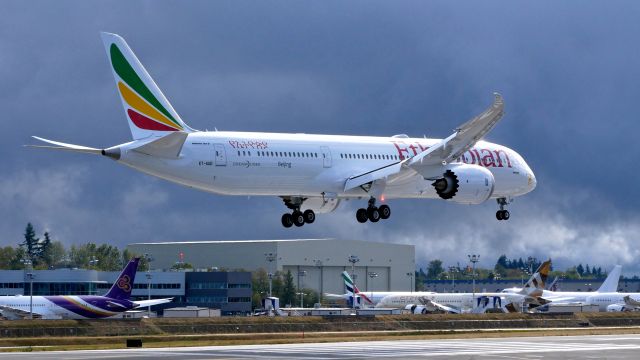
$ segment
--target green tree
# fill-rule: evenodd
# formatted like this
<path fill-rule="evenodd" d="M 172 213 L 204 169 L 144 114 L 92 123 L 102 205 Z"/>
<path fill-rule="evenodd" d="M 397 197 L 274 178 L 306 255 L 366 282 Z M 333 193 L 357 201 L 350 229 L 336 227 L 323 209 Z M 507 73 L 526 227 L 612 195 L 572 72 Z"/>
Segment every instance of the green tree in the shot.
<path fill-rule="evenodd" d="M 427 269 L 427 278 L 432 279 L 438 279 L 438 277 L 443 271 L 444 273 L 444 269 L 442 265 L 442 261 L 438 259 L 429 262 Z"/>
<path fill-rule="evenodd" d="M 585 270 L 582 264 L 579 264 L 576 268 L 577 273 L 581 276 L 583 276 L 585 272 Z M 589 267 L 587 264 L 587 269 L 589 269 Z"/>
<path fill-rule="evenodd" d="M 121 254 L 118 248 L 111 245 L 103 244 L 98 246 L 94 256 L 98 259 L 97 267 L 99 270 L 106 271 L 117 271 L 122 269 Z"/>
<path fill-rule="evenodd" d="M 288 305 L 292 305 L 295 303 L 296 289 L 293 276 L 290 270 L 288 270 L 284 278 L 284 283 L 280 300 L 281 305 L 283 304 Z"/>
<path fill-rule="evenodd" d="M 11 246 L 8 246 L 0 248 L 0 269 L 12 269 L 13 264 L 15 261 L 17 254 L 17 252 L 15 248 Z"/>
<path fill-rule="evenodd" d="M 252 303 L 254 308 L 257 308 L 261 306 L 262 300 L 264 297 L 268 296 L 269 285 L 268 282 L 268 275 L 266 271 L 262 268 L 252 272 Z"/>
<path fill-rule="evenodd" d="M 35 262 L 38 260 L 40 253 L 40 239 L 36 237 L 36 234 L 33 225 L 30 223 L 28 223 L 25 230 L 24 238 L 25 240 L 19 245 L 24 249 L 26 254 L 28 258 Z"/>

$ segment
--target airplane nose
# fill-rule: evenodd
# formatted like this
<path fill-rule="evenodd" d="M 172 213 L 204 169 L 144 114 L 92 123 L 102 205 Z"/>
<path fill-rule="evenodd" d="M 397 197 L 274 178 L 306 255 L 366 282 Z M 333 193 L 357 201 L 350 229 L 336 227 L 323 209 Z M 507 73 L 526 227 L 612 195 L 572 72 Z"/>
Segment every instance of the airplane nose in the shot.
<path fill-rule="evenodd" d="M 535 176 L 533 172 L 529 170 L 528 175 L 528 185 L 530 190 L 531 190 L 535 189 L 537 185 L 537 181 Z"/>

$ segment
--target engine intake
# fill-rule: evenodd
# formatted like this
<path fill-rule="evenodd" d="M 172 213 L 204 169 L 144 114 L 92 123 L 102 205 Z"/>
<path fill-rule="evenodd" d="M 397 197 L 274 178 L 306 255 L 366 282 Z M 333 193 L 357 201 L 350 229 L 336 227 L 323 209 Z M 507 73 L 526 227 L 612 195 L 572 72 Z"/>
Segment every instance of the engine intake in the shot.
<path fill-rule="evenodd" d="M 450 164 L 445 171 L 440 179 L 435 180 L 432 184 L 438 196 L 443 199 L 452 201 L 463 204 L 479 204 L 490 198 L 493 193 L 495 184 L 495 180 L 492 173 L 485 168 L 476 165 L 464 164 Z"/>

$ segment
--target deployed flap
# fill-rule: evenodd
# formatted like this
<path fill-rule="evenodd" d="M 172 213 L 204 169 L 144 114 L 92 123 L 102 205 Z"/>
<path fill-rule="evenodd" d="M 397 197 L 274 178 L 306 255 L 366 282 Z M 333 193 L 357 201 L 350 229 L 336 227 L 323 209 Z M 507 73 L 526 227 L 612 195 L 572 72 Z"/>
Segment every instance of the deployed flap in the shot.
<path fill-rule="evenodd" d="M 30 317 L 29 311 L 4 305 L 0 305 L 0 312 L 6 318 L 11 320 L 15 320 L 26 319 Z M 42 318 L 42 314 L 36 312 L 34 307 L 33 318 Z"/>
<path fill-rule="evenodd" d="M 630 295 L 628 295 L 623 298 L 625 304 L 630 306 L 639 307 L 640 307 L 640 302 L 633 299 L 632 299 Z"/>
<path fill-rule="evenodd" d="M 171 159 L 177 159 L 188 135 L 186 132 L 178 131 L 180 132 L 173 132 L 156 140 L 152 141 L 134 149 L 134 151 L 153 156 Z"/>
<path fill-rule="evenodd" d="M 381 179 L 394 174 L 400 172 L 401 168 L 401 162 L 397 162 L 365 173 L 355 176 L 351 177 L 346 181 L 344 191 L 348 191 L 349 190 L 376 180 Z"/>
<path fill-rule="evenodd" d="M 608 292 L 617 292 L 618 285 L 621 272 L 621 265 L 616 265 L 608 275 L 605 280 L 597 291 L 601 293 Z"/>

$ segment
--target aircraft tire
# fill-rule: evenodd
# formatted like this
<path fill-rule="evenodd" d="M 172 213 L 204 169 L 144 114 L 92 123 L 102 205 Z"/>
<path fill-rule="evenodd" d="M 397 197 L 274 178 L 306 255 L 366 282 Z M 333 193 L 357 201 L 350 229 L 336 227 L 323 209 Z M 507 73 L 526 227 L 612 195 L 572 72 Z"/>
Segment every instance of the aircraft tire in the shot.
<path fill-rule="evenodd" d="M 390 207 L 387 205 L 381 205 L 378 209 L 380 216 L 381 219 L 387 219 L 390 217 L 391 213 Z"/>
<path fill-rule="evenodd" d="M 367 209 L 367 216 L 369 220 L 369 221 L 374 222 L 374 223 L 379 221 L 380 219 L 380 213 L 376 207 L 371 207 Z"/>
<path fill-rule="evenodd" d="M 496 219 L 500 221 L 501 220 L 503 220 L 502 214 L 502 210 L 498 210 L 496 213 Z"/>
<path fill-rule="evenodd" d="M 283 214 L 281 219 L 282 225 L 286 228 L 290 228 L 293 224 L 293 220 L 291 214 L 286 213 L 284 214 Z"/>
<path fill-rule="evenodd" d="M 356 218 L 359 223 L 365 223 L 368 219 L 367 210 L 363 208 L 361 208 L 357 210 L 356 214 Z"/>
<path fill-rule="evenodd" d="M 303 215 L 305 223 L 310 224 L 314 222 L 316 217 L 315 212 L 312 210 L 309 209 L 304 211 Z"/>
<path fill-rule="evenodd" d="M 304 226 L 305 220 L 303 213 L 299 211 L 294 211 L 292 215 L 293 224 L 298 227 Z"/>
<path fill-rule="evenodd" d="M 503 220 L 509 220 L 510 216 L 510 214 L 508 210 L 503 210 L 502 216 Z"/>

